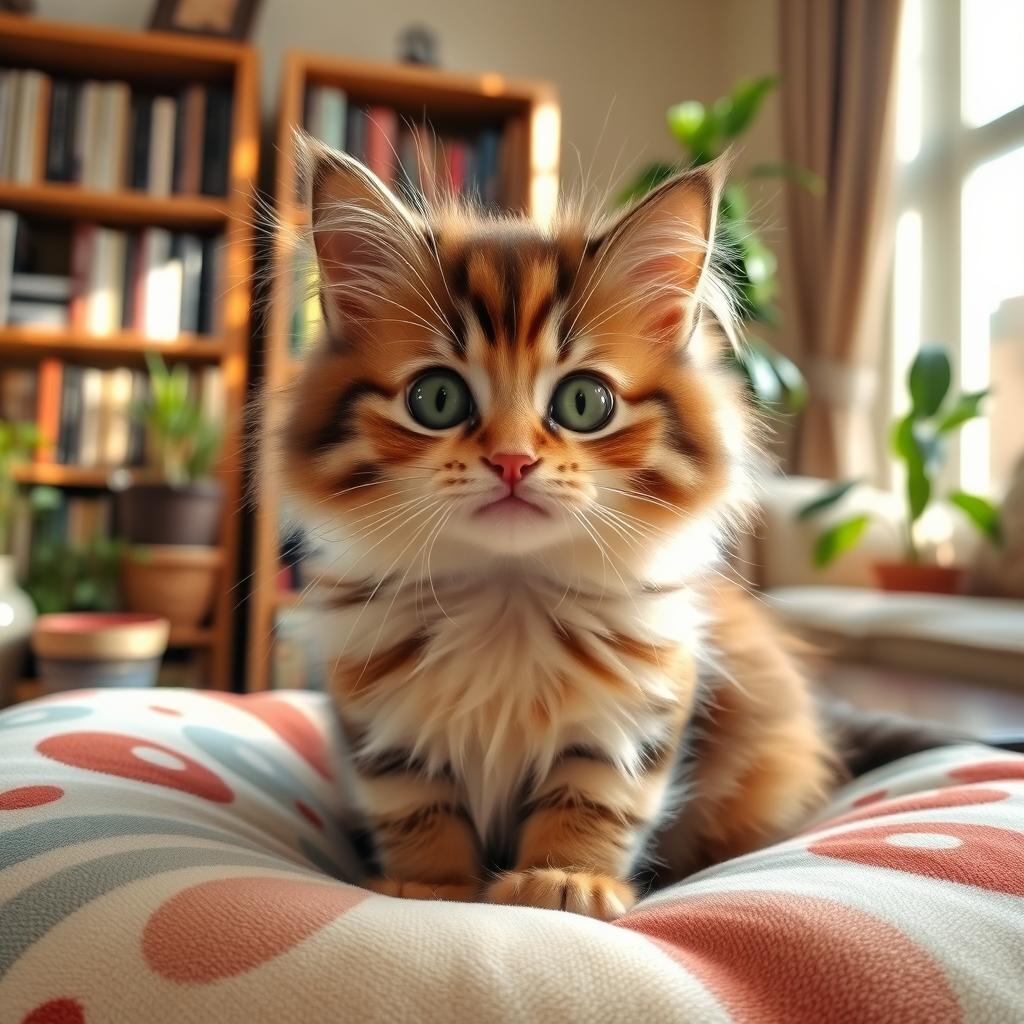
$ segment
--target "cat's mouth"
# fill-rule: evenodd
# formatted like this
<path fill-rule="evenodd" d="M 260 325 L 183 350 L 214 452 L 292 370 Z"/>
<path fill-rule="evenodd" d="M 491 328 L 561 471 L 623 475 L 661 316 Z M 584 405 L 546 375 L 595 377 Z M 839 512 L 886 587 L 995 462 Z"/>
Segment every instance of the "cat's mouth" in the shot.
<path fill-rule="evenodd" d="M 480 507 L 473 513 L 474 517 L 493 516 L 508 518 L 514 518 L 530 516 L 541 516 L 548 517 L 549 513 L 541 507 L 514 493 L 510 493 L 505 496 Z"/>

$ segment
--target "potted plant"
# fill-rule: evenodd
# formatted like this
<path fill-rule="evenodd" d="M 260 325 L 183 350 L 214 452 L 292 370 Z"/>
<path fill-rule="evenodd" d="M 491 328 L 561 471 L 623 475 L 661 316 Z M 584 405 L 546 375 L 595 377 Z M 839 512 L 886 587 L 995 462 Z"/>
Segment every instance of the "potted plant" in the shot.
<path fill-rule="evenodd" d="M 216 544 L 223 500 L 223 486 L 209 475 L 221 448 L 221 426 L 206 418 L 197 399 L 190 392 L 188 370 L 180 365 L 169 371 L 161 358 L 147 355 L 151 394 L 132 411 L 146 429 L 148 462 L 145 476 L 117 494 L 117 529 L 127 545 L 121 560 L 121 588 L 129 609 L 165 615 L 176 626 L 196 626 L 206 618 L 212 606 L 222 559 Z"/>
<path fill-rule="evenodd" d="M 939 493 L 936 482 L 947 459 L 949 442 L 965 423 L 979 416 L 987 390 L 950 396 L 951 368 L 948 356 L 941 346 L 927 345 L 919 351 L 908 373 L 910 410 L 891 424 L 890 446 L 893 455 L 904 465 L 906 484 L 906 514 L 902 529 L 903 561 L 877 563 L 873 568 L 880 585 L 888 590 L 946 593 L 957 593 L 966 573 L 962 567 L 937 565 L 924 561 L 914 527 Z M 871 518 L 863 512 L 843 519 L 818 535 L 813 554 L 815 564 L 822 568 L 857 545 Z M 999 510 L 986 498 L 955 489 L 946 495 L 948 502 L 959 508 L 987 539 L 998 545 L 1001 535 Z M 799 511 L 798 518 L 811 519 L 840 502 L 859 481 L 839 481 Z"/>
<path fill-rule="evenodd" d="M 799 411 L 806 399 L 806 385 L 798 367 L 751 330 L 754 324 L 776 327 L 780 318 L 775 303 L 777 262 L 773 251 L 764 243 L 751 220 L 751 205 L 744 180 L 735 175 L 724 189 L 718 213 L 718 232 L 728 257 L 725 270 L 734 285 L 739 317 L 746 323 L 746 345 L 730 355 L 756 403 L 768 411 L 791 413 Z M 666 114 L 669 130 L 684 152 L 681 161 L 656 163 L 647 166 L 619 196 L 619 203 L 633 202 L 682 169 L 699 166 L 716 158 L 749 128 L 765 99 L 780 83 L 774 75 L 739 82 L 732 92 L 707 107 L 696 101 L 683 102 L 670 107 Z M 813 174 L 781 163 L 756 165 L 750 172 L 751 178 L 788 177 L 816 193 L 822 192 L 822 182 Z"/>
<path fill-rule="evenodd" d="M 15 562 L 10 550 L 20 497 L 13 473 L 14 466 L 30 459 L 39 439 L 35 424 L 0 421 L 0 707 L 10 699 L 11 689 L 19 679 L 27 653 L 36 611 L 29 597 L 17 584 Z"/>

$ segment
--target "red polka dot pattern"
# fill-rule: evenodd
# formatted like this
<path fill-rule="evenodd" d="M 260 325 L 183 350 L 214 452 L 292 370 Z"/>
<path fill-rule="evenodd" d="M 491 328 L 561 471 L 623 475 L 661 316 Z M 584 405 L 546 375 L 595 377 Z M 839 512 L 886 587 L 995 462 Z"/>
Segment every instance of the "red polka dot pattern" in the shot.
<path fill-rule="evenodd" d="M 52 736 L 39 742 L 36 748 L 40 754 L 67 765 L 179 790 L 218 803 L 230 803 L 234 798 L 233 792 L 220 777 L 193 759 L 166 746 L 145 738 L 105 732 L 83 731 Z M 138 755 L 151 753 L 156 763 Z M 168 759 L 179 767 L 168 767 Z"/>
<path fill-rule="evenodd" d="M 1003 760 L 976 763 L 962 766 L 950 770 L 949 775 L 953 780 L 963 783 L 975 783 L 1024 779 L 1024 760 Z"/>
<path fill-rule="evenodd" d="M 809 830 L 816 832 L 820 830 L 861 820 L 897 814 L 934 809 L 987 804 L 1007 799 L 1011 796 L 1005 791 L 979 787 L 975 788 L 956 787 L 929 794 L 875 804 L 868 809 L 853 811 L 822 823 Z"/>
<path fill-rule="evenodd" d="M 812 854 L 924 876 L 1016 896 L 1024 896 L 1024 844 L 1021 833 L 982 824 L 915 822 L 883 825 L 825 837 L 809 846 Z M 937 837 L 936 842 L 946 844 L 932 848 L 916 844 L 916 836 Z"/>
<path fill-rule="evenodd" d="M 86 1018 L 81 1005 L 77 1000 L 66 998 L 58 998 L 41 1005 L 32 1011 L 22 1019 L 22 1024 L 86 1024 Z"/>
<path fill-rule="evenodd" d="M 41 806 L 57 801 L 64 795 L 64 790 L 60 787 L 49 785 L 39 785 L 15 788 L 0 793 L 0 811 L 8 811 Z"/>
<path fill-rule="evenodd" d="M 233 877 L 199 884 L 183 891 L 165 903 L 149 918 L 143 933 L 143 954 L 151 969 L 168 980 L 187 984 L 208 983 L 243 973 L 288 951 L 369 897 L 369 893 L 353 886 L 270 877 Z"/>
<path fill-rule="evenodd" d="M 700 978 L 738 1024 L 778 1021 L 790 1024 L 834 1024 L 855 1021 L 859 1024 L 930 1024 L 961 1019 L 957 1000 L 940 968 L 922 948 L 894 927 L 863 912 L 826 899 L 774 892 L 706 894 L 697 899 L 635 912 L 620 920 L 619 925 L 646 935 L 683 968 Z"/>
<path fill-rule="evenodd" d="M 324 737 L 311 720 L 294 706 L 288 702 L 270 694 L 239 695 L 219 693 L 208 693 L 209 698 L 225 701 L 258 719 L 271 729 L 325 779 L 330 781 L 334 777 Z"/>

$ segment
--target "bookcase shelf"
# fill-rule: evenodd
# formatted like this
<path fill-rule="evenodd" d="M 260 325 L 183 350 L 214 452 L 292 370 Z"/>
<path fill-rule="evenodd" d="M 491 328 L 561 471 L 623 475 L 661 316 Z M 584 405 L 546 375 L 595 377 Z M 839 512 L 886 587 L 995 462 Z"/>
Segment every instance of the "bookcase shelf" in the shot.
<path fill-rule="evenodd" d="M 0 182 L 0 207 L 20 213 L 61 219 L 91 221 L 127 226 L 160 226 L 170 228 L 198 230 L 214 230 L 223 228 L 229 217 L 228 200 L 222 197 L 192 196 L 179 195 L 159 197 L 128 190 L 104 192 L 83 188 L 77 185 L 49 182 L 27 185 Z"/>
<path fill-rule="evenodd" d="M 73 330 L 39 328 L 3 325 L 0 329 L 0 355 L 17 358 L 31 358 L 50 356 L 71 360 L 86 359 L 93 365 L 133 365 L 142 363 L 147 352 L 159 354 L 169 361 L 177 360 L 200 363 L 220 362 L 227 348 L 222 340 L 189 335 L 166 341 L 147 338 L 134 333 L 121 333 L 100 337 Z"/>
<path fill-rule="evenodd" d="M 368 62 L 292 50 L 286 57 L 279 100 L 275 203 L 283 234 L 273 247 L 269 320 L 264 349 L 265 422 L 279 422 L 285 397 L 303 365 L 290 346 L 294 297 L 293 254 L 284 237 L 308 225 L 308 213 L 296 202 L 297 166 L 293 130 L 303 125 L 307 90 L 313 86 L 342 89 L 351 104 L 386 105 L 411 122 L 501 126 L 504 168 L 510 173 L 503 192 L 504 205 L 543 219 L 551 213 L 557 192 L 559 112 L 552 88 L 547 83 L 514 81 L 497 74 L 458 74 L 419 67 Z M 271 686 L 270 669 L 275 615 L 301 604 L 300 592 L 279 590 L 279 525 L 281 509 L 272 456 L 265 450 L 258 480 L 248 638 L 246 684 L 251 691 Z"/>
<path fill-rule="evenodd" d="M 129 331 L 98 337 L 77 330 L 0 326 L 0 365 L 28 364 L 50 358 L 98 367 L 141 366 L 147 352 L 161 353 L 167 360 L 219 368 L 223 383 L 224 447 L 216 473 L 224 488 L 224 517 L 219 533 L 223 575 L 211 621 L 206 627 L 172 630 L 171 647 L 193 649 L 201 656 L 202 680 L 210 688 L 229 689 L 235 683 L 233 657 L 242 499 L 241 437 L 247 384 L 252 267 L 253 205 L 259 148 L 258 63 L 255 49 L 244 44 L 160 32 L 125 32 L 0 14 L 0 67 L 38 70 L 52 77 L 127 81 L 134 91 L 175 94 L 193 85 L 230 92 L 231 112 L 226 195 L 177 194 L 158 196 L 131 190 L 101 191 L 76 185 L 42 180 L 27 184 L 0 181 L 0 208 L 41 220 L 90 223 L 119 228 L 156 228 L 219 236 L 221 280 L 218 291 L 223 329 L 217 336 L 184 335 L 172 341 L 158 341 Z M 16 470 L 18 482 L 100 491 L 110 485 L 111 468 L 36 463 Z M 26 683 L 25 695 L 36 692 Z"/>

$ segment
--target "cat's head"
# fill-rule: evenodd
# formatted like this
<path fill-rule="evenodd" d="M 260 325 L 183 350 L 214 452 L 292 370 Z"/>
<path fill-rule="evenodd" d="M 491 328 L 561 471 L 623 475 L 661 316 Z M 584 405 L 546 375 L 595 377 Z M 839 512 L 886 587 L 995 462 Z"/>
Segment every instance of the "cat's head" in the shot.
<path fill-rule="evenodd" d="M 319 262 L 326 337 L 296 385 L 284 446 L 286 478 L 322 535 L 350 541 L 368 574 L 404 569 L 429 548 L 434 572 L 442 565 L 485 566 L 500 558 L 566 560 L 581 567 L 599 565 L 606 576 L 620 564 L 655 557 L 669 539 L 685 535 L 713 548 L 722 522 L 737 505 L 747 448 L 745 416 L 708 321 L 728 316 L 711 264 L 721 167 L 703 167 L 670 180 L 614 221 L 590 232 L 571 219 L 547 231 L 524 219 L 486 217 L 452 205 L 426 214 L 411 211 L 360 163 L 307 141 L 314 244 Z"/>

